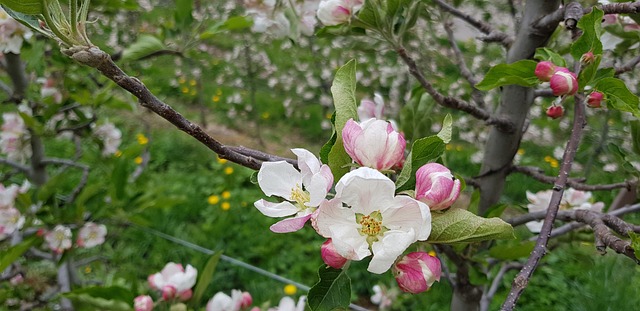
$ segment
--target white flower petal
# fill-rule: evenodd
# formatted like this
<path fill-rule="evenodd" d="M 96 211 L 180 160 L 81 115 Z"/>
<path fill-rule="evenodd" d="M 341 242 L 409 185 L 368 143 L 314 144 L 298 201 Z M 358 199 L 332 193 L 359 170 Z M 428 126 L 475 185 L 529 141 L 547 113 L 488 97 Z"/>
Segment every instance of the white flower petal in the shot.
<path fill-rule="evenodd" d="M 286 201 L 279 203 L 275 203 L 269 202 L 263 199 L 262 199 L 255 202 L 254 205 L 258 210 L 266 216 L 271 217 L 283 217 L 293 215 L 298 213 L 298 208 L 291 203 Z"/>
<path fill-rule="evenodd" d="M 267 196 L 275 195 L 288 200 L 290 199 L 292 190 L 298 187 L 302 187 L 302 176 L 300 172 L 295 169 L 292 165 L 284 161 L 280 161 L 276 162 L 264 162 L 261 167 L 258 173 L 258 183 L 260 187 Z"/>
<path fill-rule="evenodd" d="M 306 184 L 312 176 L 320 171 L 321 164 L 318 158 L 314 154 L 309 151 L 305 149 L 300 148 L 290 149 L 298 158 L 298 166 L 303 177 L 303 182 Z"/>
<path fill-rule="evenodd" d="M 412 228 L 410 232 L 398 231 L 387 231 L 381 240 L 373 243 L 372 247 L 373 253 L 373 257 L 369 265 L 367 270 L 373 273 L 380 274 L 386 272 L 394 262 L 406 249 L 409 246 L 415 241 L 415 234 Z"/>
<path fill-rule="evenodd" d="M 338 182 L 336 189 L 336 195 L 345 203 L 353 208 L 355 213 L 361 213 L 367 215 L 377 210 L 381 211 L 385 209 L 390 205 L 395 193 L 395 184 L 389 179 L 377 170 L 365 167 L 361 167 L 344 175 Z"/>

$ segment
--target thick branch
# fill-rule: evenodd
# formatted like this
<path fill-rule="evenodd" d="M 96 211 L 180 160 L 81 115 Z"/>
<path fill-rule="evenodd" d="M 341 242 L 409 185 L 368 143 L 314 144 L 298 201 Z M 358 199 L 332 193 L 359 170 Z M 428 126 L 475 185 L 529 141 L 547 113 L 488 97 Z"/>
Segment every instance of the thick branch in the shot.
<path fill-rule="evenodd" d="M 534 221 L 544 219 L 546 215 L 546 211 L 540 211 L 538 212 L 534 212 L 514 217 L 510 219 L 506 220 L 506 222 L 515 227 L 526 223 L 530 221 Z M 610 215 L 615 217 L 619 217 L 629 213 L 640 211 L 640 204 L 635 204 L 618 209 L 603 215 Z M 568 211 L 562 211 L 563 215 L 563 219 L 568 219 L 575 220 L 575 217 L 571 214 L 574 210 Z"/>
<path fill-rule="evenodd" d="M 63 51 L 77 61 L 83 64 L 97 69 L 105 76 L 138 98 L 141 105 L 149 109 L 165 119 L 184 132 L 198 140 L 211 150 L 218 154 L 220 158 L 224 158 L 241 165 L 253 169 L 259 169 L 261 165 L 262 161 L 237 152 L 221 143 L 209 135 L 197 125 L 191 122 L 170 106 L 163 102 L 153 95 L 143 83 L 137 79 L 129 76 L 125 73 L 113 62 L 108 54 L 96 47 L 73 47 L 73 48 Z"/>
<path fill-rule="evenodd" d="M 623 188 L 630 189 L 635 181 L 626 181 L 618 183 L 609 184 L 593 185 L 589 185 L 582 183 L 577 180 L 573 179 L 568 179 L 567 184 L 568 186 L 577 190 L 588 191 L 608 191 Z M 555 177 L 545 175 L 540 169 L 536 167 L 518 166 L 512 166 L 512 171 L 524 174 L 544 183 L 553 184 L 556 182 L 557 178 Z"/>
<path fill-rule="evenodd" d="M 502 131 L 509 132 L 513 132 L 514 130 L 513 124 L 502 119 L 492 117 L 488 112 L 478 107 L 456 98 L 446 96 L 438 92 L 433 86 L 425 77 L 418 67 L 414 59 L 408 55 L 405 49 L 401 47 L 396 51 L 408 67 L 411 74 L 417 79 L 420 84 L 432 97 L 437 103 L 445 107 L 463 111 L 478 119 L 486 121 L 489 124 L 493 124 L 500 128 Z"/>
<path fill-rule="evenodd" d="M 483 33 L 487 35 L 487 37 L 481 40 L 491 42 L 500 42 L 503 46 L 508 47 L 513 43 L 513 39 L 507 34 L 502 32 L 495 29 L 489 24 L 480 20 L 475 19 L 474 17 L 468 14 L 463 12 L 451 5 L 441 0 L 434 0 L 434 2 L 444 10 L 466 22 L 472 26 L 476 28 Z"/>
<path fill-rule="evenodd" d="M 632 71 L 640 62 L 640 55 L 639 55 L 630 60 L 630 61 L 619 67 L 615 68 L 615 75 L 618 75 L 627 72 Z"/>
<path fill-rule="evenodd" d="M 564 153 L 562 163 L 557 181 L 554 185 L 552 197 L 545 218 L 542 229 L 535 246 L 525 265 L 518 274 L 514 280 L 510 292 L 502 306 L 501 310 L 513 310 L 519 297 L 527 286 L 530 278 L 537 267 L 539 262 L 546 252 L 546 248 L 548 241 L 559 207 L 575 155 L 580 142 L 585 124 L 584 105 L 577 96 L 574 107 L 575 111 L 573 126 L 570 138 Z"/>
<path fill-rule="evenodd" d="M 600 6 L 600 9 L 604 11 L 604 14 L 634 14 L 640 12 L 640 0 L 635 2 L 617 3 L 612 3 Z M 554 12 L 545 16 L 537 21 L 535 24 L 535 28 L 544 28 L 553 27 L 563 20 L 565 17 L 565 12 L 568 6 L 568 5 L 560 8 Z M 583 9 L 583 14 L 587 14 L 591 12 L 593 8 L 589 7 Z"/>

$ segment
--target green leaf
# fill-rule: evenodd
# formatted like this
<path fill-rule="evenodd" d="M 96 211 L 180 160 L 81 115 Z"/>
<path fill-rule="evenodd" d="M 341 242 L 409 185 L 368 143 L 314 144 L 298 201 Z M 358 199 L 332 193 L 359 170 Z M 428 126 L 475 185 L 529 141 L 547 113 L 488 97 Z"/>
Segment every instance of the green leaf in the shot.
<path fill-rule="evenodd" d="M 335 120 L 336 114 L 337 113 L 333 112 L 331 118 L 331 123 L 333 127 L 333 129 L 332 134 L 330 138 L 323 146 L 320 151 L 320 158 L 322 163 L 328 163 L 329 154 L 331 150 L 337 139 L 337 134 L 335 130 Z"/>
<path fill-rule="evenodd" d="M 538 48 L 535 53 L 534 58 L 535 59 L 543 61 L 550 61 L 557 66 L 566 67 L 566 62 L 564 58 L 559 54 L 552 50 L 548 48 Z"/>
<path fill-rule="evenodd" d="M 613 78 L 615 74 L 615 69 L 610 67 L 608 68 L 602 68 L 597 70 L 595 75 L 591 83 L 595 84 L 596 83 L 600 80 L 606 78 Z"/>
<path fill-rule="evenodd" d="M 444 119 L 442 127 L 440 131 L 437 135 L 445 144 L 447 144 L 451 141 L 452 133 L 452 118 L 450 114 L 447 114 Z"/>
<path fill-rule="evenodd" d="M 600 40 L 602 29 L 601 23 L 604 14 L 602 10 L 598 9 L 597 7 L 593 7 L 592 11 L 588 14 L 584 15 L 578 22 L 577 27 L 581 29 L 583 33 L 571 46 L 570 50 L 574 60 L 579 61 L 583 54 L 590 51 L 595 55 L 602 55 L 602 44 Z"/>
<path fill-rule="evenodd" d="M 631 129 L 632 143 L 632 150 L 637 154 L 635 155 L 640 155 L 640 120 L 632 120 L 630 121 L 629 121 Z"/>
<path fill-rule="evenodd" d="M 37 15 L 32 15 L 19 12 L 15 11 L 11 9 L 5 5 L 2 6 L 9 16 L 10 16 L 24 25 L 30 28 L 30 29 L 43 35 L 46 37 L 51 37 L 50 33 L 44 31 L 40 26 L 40 20 Z M 0 3 L 2 3 L 2 0 L 0 0 Z"/>
<path fill-rule="evenodd" d="M 96 286 L 77 289 L 67 293 L 61 294 L 61 296 L 68 298 L 76 303 L 85 307 L 91 307 L 95 310 L 131 311 L 132 309 L 131 305 L 135 295 L 130 291 L 124 288 L 117 286 L 106 287 Z"/>
<path fill-rule="evenodd" d="M 192 14 L 193 6 L 193 0 L 176 0 L 174 15 L 175 16 L 176 24 L 183 26 L 188 26 L 193 20 Z"/>
<path fill-rule="evenodd" d="M 531 87 L 540 83 L 534 73 L 537 62 L 530 60 L 521 60 L 510 64 L 499 64 L 491 68 L 482 80 L 475 87 L 480 90 L 486 91 L 498 87 L 506 85 L 513 85 L 513 84 L 527 87 Z"/>
<path fill-rule="evenodd" d="M 441 213 L 437 212 L 432 212 L 432 233 L 427 241 L 431 243 L 451 244 L 456 243 L 465 243 L 499 239 L 515 239 L 513 227 L 499 218 L 483 218 L 465 210 L 452 208 L 447 211 Z"/>
<path fill-rule="evenodd" d="M 141 34 L 138 38 L 136 42 L 132 44 L 123 51 L 122 57 L 122 61 L 126 61 L 137 60 L 148 56 L 158 52 L 166 50 L 166 48 L 162 41 L 154 36 L 146 34 Z"/>
<path fill-rule="evenodd" d="M 400 191 L 405 190 L 412 189 L 415 184 L 415 173 L 421 166 L 434 160 L 441 156 L 445 149 L 445 144 L 440 137 L 434 135 L 416 140 L 412 145 L 411 151 L 404 164 L 403 168 L 396 181 L 396 189 Z"/>
<path fill-rule="evenodd" d="M 635 117 L 640 117 L 639 100 L 637 96 L 629 91 L 625 84 L 622 80 L 615 78 L 603 78 L 598 81 L 594 87 L 597 90 L 604 93 L 608 104 L 607 107 L 611 109 L 615 109 L 620 111 L 632 113 Z"/>
<path fill-rule="evenodd" d="M 492 206 L 487 210 L 486 215 L 483 215 L 484 217 L 489 218 L 496 217 L 500 217 L 504 211 L 508 206 L 507 204 L 498 204 Z"/>
<path fill-rule="evenodd" d="M 640 235 L 637 234 L 632 231 L 629 231 L 628 234 L 631 239 L 631 247 L 633 248 L 636 259 L 640 260 Z"/>
<path fill-rule="evenodd" d="M 43 9 L 42 0 L 1 0 L 0 3 L 3 7 L 7 7 L 14 11 L 29 15 L 37 15 L 43 13 Z"/>
<path fill-rule="evenodd" d="M 312 311 L 322 311 L 343 310 L 347 310 L 350 304 L 351 294 L 351 286 L 349 277 L 347 275 L 345 270 L 339 269 L 335 269 L 324 265 L 319 268 L 318 273 L 320 278 L 319 282 L 310 289 L 308 295 L 308 302 L 309 306 Z"/>
<path fill-rule="evenodd" d="M 44 127 L 42 123 L 41 123 L 32 116 L 23 112 L 18 112 L 18 113 L 23 120 L 26 126 L 33 130 L 36 134 L 42 134 L 44 131 Z"/>
<path fill-rule="evenodd" d="M 36 236 L 31 237 L 26 239 L 20 243 L 13 246 L 8 249 L 0 254 L 0 271 L 4 271 L 8 267 L 23 254 L 32 246 L 42 239 Z"/>
<path fill-rule="evenodd" d="M 67 182 L 68 175 L 62 173 L 54 176 L 48 180 L 45 184 L 38 188 L 37 192 L 37 196 L 38 200 L 44 202 L 49 200 L 57 191 L 61 189 L 61 185 Z"/>
<path fill-rule="evenodd" d="M 579 90 L 580 91 L 584 90 L 585 86 L 589 85 L 597 75 L 598 68 L 601 61 L 601 55 L 595 55 L 595 58 L 593 62 L 583 67 L 578 76 L 578 80 Z"/>
<path fill-rule="evenodd" d="M 489 251 L 489 255 L 494 258 L 502 260 L 516 260 L 522 258 L 528 257 L 533 249 L 535 245 L 535 241 L 515 241 L 513 242 L 502 243 L 492 247 Z"/>
<path fill-rule="evenodd" d="M 218 263 L 223 252 L 218 252 L 211 256 L 206 265 L 204 269 L 200 271 L 198 281 L 194 290 L 193 298 L 191 301 L 192 306 L 196 307 L 200 305 L 200 302 L 205 291 L 211 282 Z"/>
<path fill-rule="evenodd" d="M 352 162 L 352 160 L 345 150 L 343 144 L 342 131 L 346 123 L 350 119 L 357 120 L 357 106 L 355 94 L 356 86 L 356 60 L 351 60 L 346 64 L 337 70 L 331 89 L 335 108 L 335 122 L 334 126 L 336 133 L 336 140 L 331 149 L 328 156 L 328 163 L 334 176 L 334 180 L 338 180 L 349 171 L 349 167 L 344 167 Z"/>

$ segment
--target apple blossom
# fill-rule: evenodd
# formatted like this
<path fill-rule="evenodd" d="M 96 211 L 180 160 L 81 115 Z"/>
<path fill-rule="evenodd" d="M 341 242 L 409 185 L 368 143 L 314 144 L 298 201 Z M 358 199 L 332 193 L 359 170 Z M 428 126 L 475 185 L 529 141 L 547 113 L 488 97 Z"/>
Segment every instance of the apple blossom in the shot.
<path fill-rule="evenodd" d="M 269 308 L 268 311 L 303 311 L 305 310 L 306 302 L 306 296 L 301 296 L 298 301 L 297 303 L 290 297 L 286 296 L 281 299 L 277 308 Z"/>
<path fill-rule="evenodd" d="M 562 106 L 559 106 L 553 105 L 549 107 L 546 112 L 547 116 L 553 119 L 556 119 L 562 117 L 564 113 L 564 110 Z"/>
<path fill-rule="evenodd" d="M 594 91 L 588 95 L 587 100 L 587 105 L 592 108 L 600 108 L 604 95 L 603 93 L 596 91 Z"/>
<path fill-rule="evenodd" d="M 189 264 L 185 270 L 181 264 L 177 264 L 169 261 L 162 270 L 163 271 L 154 274 L 148 277 L 149 284 L 151 288 L 161 290 L 164 298 L 165 295 L 171 298 L 182 295 L 186 291 L 190 290 L 195 285 L 197 276 L 197 270 Z"/>
<path fill-rule="evenodd" d="M 385 310 L 391 306 L 396 295 L 395 295 L 388 291 L 384 288 L 379 285 L 374 285 L 372 288 L 374 295 L 370 297 L 371 302 L 377 305 L 380 310 Z"/>
<path fill-rule="evenodd" d="M 19 54 L 24 39 L 28 39 L 32 36 L 32 32 L 10 16 L 0 7 L 0 53 L 8 53 Z"/>
<path fill-rule="evenodd" d="M 79 247 L 90 248 L 102 244 L 105 240 L 105 236 L 107 232 L 106 226 L 102 224 L 96 224 L 92 222 L 87 222 L 79 231 L 78 236 L 77 243 Z"/>
<path fill-rule="evenodd" d="M 50 249 L 57 253 L 61 253 L 65 250 L 71 248 L 72 244 L 71 240 L 72 236 L 71 229 L 68 227 L 61 225 L 56 225 L 53 230 L 46 233 L 45 235 L 45 239 Z"/>
<path fill-rule="evenodd" d="M 437 163 L 428 163 L 419 168 L 416 172 L 416 199 L 423 202 L 428 205 L 431 210 L 441 210 L 450 207 L 456 200 L 460 194 L 461 186 L 461 182 L 452 175 L 449 169 L 442 165 Z"/>
<path fill-rule="evenodd" d="M 406 292 L 415 294 L 426 291 L 436 281 L 440 281 L 441 271 L 441 267 L 440 260 L 436 257 L 424 252 L 412 252 L 403 257 L 400 261 L 395 264 L 393 269 L 396 280 L 401 290 Z"/>
<path fill-rule="evenodd" d="M 30 135 L 26 126 L 21 116 L 16 113 L 5 113 L 2 115 L 3 119 L 2 132 L 0 132 L 0 152 L 6 154 L 8 159 L 18 161 L 23 161 L 31 156 L 31 147 L 28 141 Z"/>
<path fill-rule="evenodd" d="M 114 124 L 107 122 L 95 128 L 94 133 L 103 143 L 103 150 L 102 152 L 103 156 L 110 155 L 116 153 L 121 142 L 122 134 L 120 130 L 116 128 Z"/>
<path fill-rule="evenodd" d="M 564 191 L 559 208 L 564 210 L 571 209 L 589 209 L 594 211 L 601 212 L 604 207 L 604 202 L 591 203 L 592 192 L 576 190 L 572 188 L 569 188 Z M 542 211 L 546 211 L 549 205 L 553 191 L 551 190 L 546 190 L 535 193 L 527 191 L 526 196 L 530 203 L 526 205 L 529 213 L 532 213 Z M 530 231 L 534 233 L 540 233 L 544 221 L 530 221 L 525 224 Z"/>
<path fill-rule="evenodd" d="M 13 207 L 14 205 L 15 200 L 17 196 L 20 191 L 20 188 L 15 184 L 13 184 L 8 187 L 6 187 L 2 184 L 0 184 L 0 209 Z"/>
<path fill-rule="evenodd" d="M 248 292 L 242 292 L 242 297 L 240 305 L 241 308 L 247 308 L 251 306 L 253 302 L 253 299 L 250 293 Z"/>
<path fill-rule="evenodd" d="M 383 99 L 381 95 L 375 92 L 374 96 L 374 100 L 365 99 L 361 100 L 360 104 L 357 109 L 358 119 L 362 122 L 372 118 L 381 119 L 383 118 L 384 110 L 384 103 Z"/>
<path fill-rule="evenodd" d="M 274 195 L 287 200 L 280 203 L 273 203 L 262 199 L 253 204 L 260 212 L 269 217 L 280 217 L 296 215 L 278 222 L 270 227 L 271 231 L 279 233 L 293 232 L 301 229 L 316 209 L 324 200 L 333 183 L 333 176 L 329 166 L 322 164 L 310 151 L 303 149 L 292 149 L 293 153 L 297 155 L 300 171 L 296 170 L 291 164 L 284 161 L 272 162 L 264 162 L 258 173 L 258 185 L 268 197 Z"/>
<path fill-rule="evenodd" d="M 4 239 L 15 232 L 17 230 L 21 229 L 24 224 L 25 219 L 17 209 L 13 207 L 9 207 L 7 208 L 0 208 L 0 240 Z"/>
<path fill-rule="evenodd" d="M 336 269 L 341 269 L 345 265 L 348 260 L 340 255 L 336 250 L 331 241 L 331 239 L 329 239 L 323 243 L 321 247 L 321 257 L 325 264 Z"/>
<path fill-rule="evenodd" d="M 363 3 L 363 0 L 322 0 L 319 4 L 317 14 L 317 18 L 326 26 L 330 26 L 337 25 L 348 22 L 353 14 L 359 10 Z"/>
<path fill-rule="evenodd" d="M 147 295 L 139 295 L 141 296 L 137 296 L 134 300 L 134 310 L 137 311 L 149 311 L 153 310 L 153 301 L 151 297 Z"/>
<path fill-rule="evenodd" d="M 342 257 L 352 260 L 360 260 L 373 254 L 368 267 L 369 272 L 380 274 L 388 270 L 399 255 L 414 242 L 427 240 L 431 231 L 431 215 L 427 205 L 408 196 L 400 195 L 395 197 L 395 184 L 387 177 L 378 171 L 367 167 L 361 167 L 344 175 L 338 182 L 336 186 L 336 198 L 322 203 L 316 221 L 318 233 L 327 238 L 331 238 L 336 250 Z"/>
<path fill-rule="evenodd" d="M 243 293 L 239 290 L 234 289 L 231 293 L 231 297 L 221 292 L 216 293 L 209 301 L 206 306 L 206 311 L 237 311 L 241 309 L 243 301 Z"/>
<path fill-rule="evenodd" d="M 555 73 L 556 67 L 552 62 L 548 61 L 542 61 L 538 63 L 537 64 L 535 70 L 535 74 L 538 78 L 541 81 L 545 82 L 549 82 L 551 77 Z"/>
<path fill-rule="evenodd" d="M 565 68 L 559 67 L 550 78 L 550 86 L 554 96 L 573 95 L 577 92 L 578 88 L 578 84 L 577 80 L 576 75 Z"/>
<path fill-rule="evenodd" d="M 372 118 L 360 123 L 356 122 L 352 119 L 347 120 L 342 132 L 344 146 L 345 150 L 354 161 L 363 166 L 374 168 L 378 170 L 387 170 L 391 168 L 395 165 L 402 162 L 406 145 L 406 141 L 402 134 L 395 131 L 389 122 Z"/>

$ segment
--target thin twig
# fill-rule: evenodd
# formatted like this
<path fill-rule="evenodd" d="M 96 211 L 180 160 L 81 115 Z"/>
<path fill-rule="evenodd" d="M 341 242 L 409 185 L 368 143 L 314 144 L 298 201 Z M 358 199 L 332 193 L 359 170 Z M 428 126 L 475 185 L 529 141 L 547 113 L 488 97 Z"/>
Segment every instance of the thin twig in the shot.
<path fill-rule="evenodd" d="M 434 0 L 434 3 L 438 5 L 442 9 L 459 18 L 477 29 L 483 33 L 487 35 L 487 37 L 482 39 L 483 41 L 492 42 L 498 42 L 505 47 L 509 47 L 513 43 L 513 39 L 507 34 L 497 30 L 493 28 L 493 26 L 487 23 L 477 19 L 470 15 L 441 0 Z"/>
<path fill-rule="evenodd" d="M 632 14 L 640 12 L 640 0 L 635 2 L 617 3 L 612 3 L 599 6 L 600 9 L 604 11 L 604 14 Z M 564 19 L 567 6 L 563 6 L 551 14 L 545 16 L 537 21 L 534 26 L 536 28 L 544 28 L 549 27 L 552 25 L 556 25 Z M 587 8 L 583 8 L 583 14 L 589 14 L 592 10 L 592 6 Z"/>
<path fill-rule="evenodd" d="M 193 137 L 219 155 L 219 157 L 252 169 L 259 169 L 262 162 L 254 158 L 238 153 L 223 144 L 206 133 L 203 129 L 186 118 L 170 106 L 160 100 L 139 80 L 129 76 L 113 62 L 108 54 L 96 47 L 75 47 L 63 51 L 77 61 L 83 64 L 97 69 L 106 77 L 110 79 L 139 99 L 139 103 L 165 119 L 184 132 Z"/>
<path fill-rule="evenodd" d="M 546 211 L 538 211 L 514 217 L 510 219 L 506 220 L 506 222 L 515 227 L 526 223 L 530 221 L 534 221 L 544 219 L 546 215 Z M 617 217 L 619 217 L 629 213 L 640 211 L 640 203 L 632 205 L 617 209 L 605 215 L 611 215 Z M 563 216 L 568 219 L 575 220 L 571 213 Z M 564 213 L 570 212 L 572 211 L 561 211 Z"/>
<path fill-rule="evenodd" d="M 55 164 L 74 167 L 83 170 L 82 175 L 80 180 L 78 184 L 74 189 L 67 197 L 65 201 L 68 203 L 73 202 L 75 199 L 85 187 L 88 181 L 90 168 L 89 166 L 81 163 L 78 163 L 72 160 L 67 159 L 55 158 L 46 158 L 42 160 L 42 164 Z"/>
<path fill-rule="evenodd" d="M 546 252 L 546 248 L 549 238 L 550 233 L 553 227 L 553 223 L 556 217 L 565 187 L 567 186 L 567 182 L 574 158 L 582 136 L 583 129 L 586 123 L 585 119 L 583 99 L 581 96 L 576 96 L 574 114 L 574 120 L 570 138 L 564 153 L 563 159 L 558 178 L 554 184 L 552 196 L 547 211 L 541 232 L 537 240 L 534 248 L 524 267 L 520 271 L 513 281 L 512 287 L 506 299 L 501 308 L 503 310 L 509 311 L 513 310 L 519 297 L 527 286 L 529 281 L 539 262 Z"/>
<path fill-rule="evenodd" d="M 5 158 L 0 158 L 0 164 L 5 164 L 22 172 L 28 175 L 30 172 L 30 168 L 27 166 L 13 161 Z"/>
<path fill-rule="evenodd" d="M 611 184 L 589 185 L 582 183 L 575 179 L 568 179 L 566 185 L 577 190 L 588 191 L 607 191 L 624 188 L 629 189 L 633 185 L 634 181 L 627 181 L 616 183 Z M 512 171 L 524 174 L 544 183 L 554 184 L 558 178 L 546 175 L 542 172 L 540 168 L 536 167 L 524 166 L 512 166 Z"/>
<path fill-rule="evenodd" d="M 509 263 L 503 263 L 498 272 L 494 278 L 488 290 L 483 291 L 483 294 L 480 303 L 480 311 L 488 311 L 492 300 L 496 293 L 505 275 L 509 270 L 518 269 L 522 268 L 522 264 L 515 262 Z"/>
<path fill-rule="evenodd" d="M 626 72 L 632 71 L 640 62 L 640 55 L 638 55 L 623 65 L 615 68 L 615 75 L 619 75 Z"/>
<path fill-rule="evenodd" d="M 456 98 L 446 96 L 437 91 L 430 82 L 428 82 L 421 70 L 418 67 L 415 61 L 402 46 L 396 51 L 408 67 L 410 72 L 418 81 L 425 90 L 439 104 L 446 107 L 463 111 L 478 119 L 486 121 L 486 124 L 495 125 L 504 132 L 514 132 L 514 127 L 511 122 L 501 119 L 493 117 L 485 110 Z"/>

